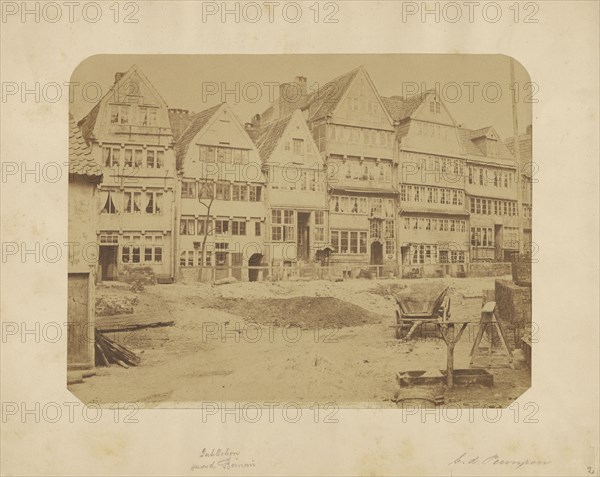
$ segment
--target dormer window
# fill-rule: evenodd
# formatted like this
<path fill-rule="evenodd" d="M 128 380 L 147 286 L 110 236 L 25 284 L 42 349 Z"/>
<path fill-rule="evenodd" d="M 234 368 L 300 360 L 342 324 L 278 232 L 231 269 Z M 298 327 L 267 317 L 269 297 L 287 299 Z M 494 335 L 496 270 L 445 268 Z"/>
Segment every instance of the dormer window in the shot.
<path fill-rule="evenodd" d="M 439 101 L 434 99 L 433 101 L 430 101 L 430 112 L 433 113 L 440 113 L 441 111 L 441 105 Z"/>

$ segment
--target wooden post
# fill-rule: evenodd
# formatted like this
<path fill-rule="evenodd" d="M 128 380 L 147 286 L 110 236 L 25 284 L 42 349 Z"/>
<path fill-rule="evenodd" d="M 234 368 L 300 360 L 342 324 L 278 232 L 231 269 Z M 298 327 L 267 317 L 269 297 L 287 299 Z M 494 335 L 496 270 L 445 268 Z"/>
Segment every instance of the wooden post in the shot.
<path fill-rule="evenodd" d="M 453 367 L 454 359 L 454 349 L 455 345 L 454 338 L 454 326 L 449 324 L 448 330 L 450 334 L 447 341 L 447 385 L 450 389 L 453 385 L 453 377 L 454 365 Z"/>

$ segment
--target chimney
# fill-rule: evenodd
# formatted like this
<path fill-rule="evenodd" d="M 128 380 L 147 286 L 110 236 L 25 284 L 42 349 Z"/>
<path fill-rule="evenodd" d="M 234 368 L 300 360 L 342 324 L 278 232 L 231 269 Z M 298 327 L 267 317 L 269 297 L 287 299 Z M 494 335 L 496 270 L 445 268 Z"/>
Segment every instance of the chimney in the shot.
<path fill-rule="evenodd" d="M 114 81 L 115 85 L 118 81 L 120 81 L 122 77 L 123 77 L 125 73 L 123 72 L 116 72 L 115 74 Z"/>
<path fill-rule="evenodd" d="M 261 124 L 261 114 L 257 114 L 252 117 L 251 122 L 245 124 L 245 130 L 254 143 L 257 140 L 260 132 Z"/>
<path fill-rule="evenodd" d="M 295 78 L 295 82 L 298 86 L 301 91 L 302 96 L 304 99 L 307 95 L 307 78 L 303 76 L 296 76 Z"/>
<path fill-rule="evenodd" d="M 294 82 L 282 83 L 279 88 L 279 118 L 282 118 L 288 115 L 293 111 L 302 106 L 307 96 L 307 78 L 303 76 L 296 76 Z"/>
<path fill-rule="evenodd" d="M 190 115 L 188 110 L 182 109 L 172 108 L 168 110 L 169 114 L 169 119 L 173 135 L 175 140 L 178 140 L 190 124 Z"/>

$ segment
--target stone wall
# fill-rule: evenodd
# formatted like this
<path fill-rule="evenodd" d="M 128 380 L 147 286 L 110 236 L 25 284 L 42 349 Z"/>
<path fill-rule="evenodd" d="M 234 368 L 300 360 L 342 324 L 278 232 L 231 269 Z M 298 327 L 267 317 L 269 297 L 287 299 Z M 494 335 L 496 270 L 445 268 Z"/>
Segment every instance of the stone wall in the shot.
<path fill-rule="evenodd" d="M 531 288 L 519 286 L 510 281 L 499 279 L 495 283 L 495 297 L 499 315 L 499 318 L 505 322 L 520 325 L 525 325 L 531 323 Z"/>
<path fill-rule="evenodd" d="M 467 277 L 498 277 L 507 275 L 511 275 L 511 263 L 505 262 L 476 262 L 469 265 L 469 270 L 467 273 Z"/>
<path fill-rule="evenodd" d="M 154 285 L 156 281 L 154 270 L 150 267 L 146 266 L 133 266 L 123 265 L 122 269 L 119 272 L 119 281 L 131 284 L 150 285 Z"/>

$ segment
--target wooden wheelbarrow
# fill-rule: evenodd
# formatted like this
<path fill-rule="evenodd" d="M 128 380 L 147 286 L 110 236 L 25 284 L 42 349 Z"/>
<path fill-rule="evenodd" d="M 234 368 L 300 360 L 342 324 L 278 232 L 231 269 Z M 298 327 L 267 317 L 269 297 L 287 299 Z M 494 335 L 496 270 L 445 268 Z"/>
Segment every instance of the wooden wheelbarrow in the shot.
<path fill-rule="evenodd" d="M 417 327 L 426 323 L 435 323 L 439 321 L 447 321 L 450 316 L 450 299 L 447 295 L 450 287 L 446 286 L 439 293 L 433 301 L 429 300 L 416 300 L 412 297 L 397 295 L 395 297 L 398 307 L 395 313 L 396 319 L 396 325 L 392 326 L 396 329 L 396 339 L 410 339 Z"/>

